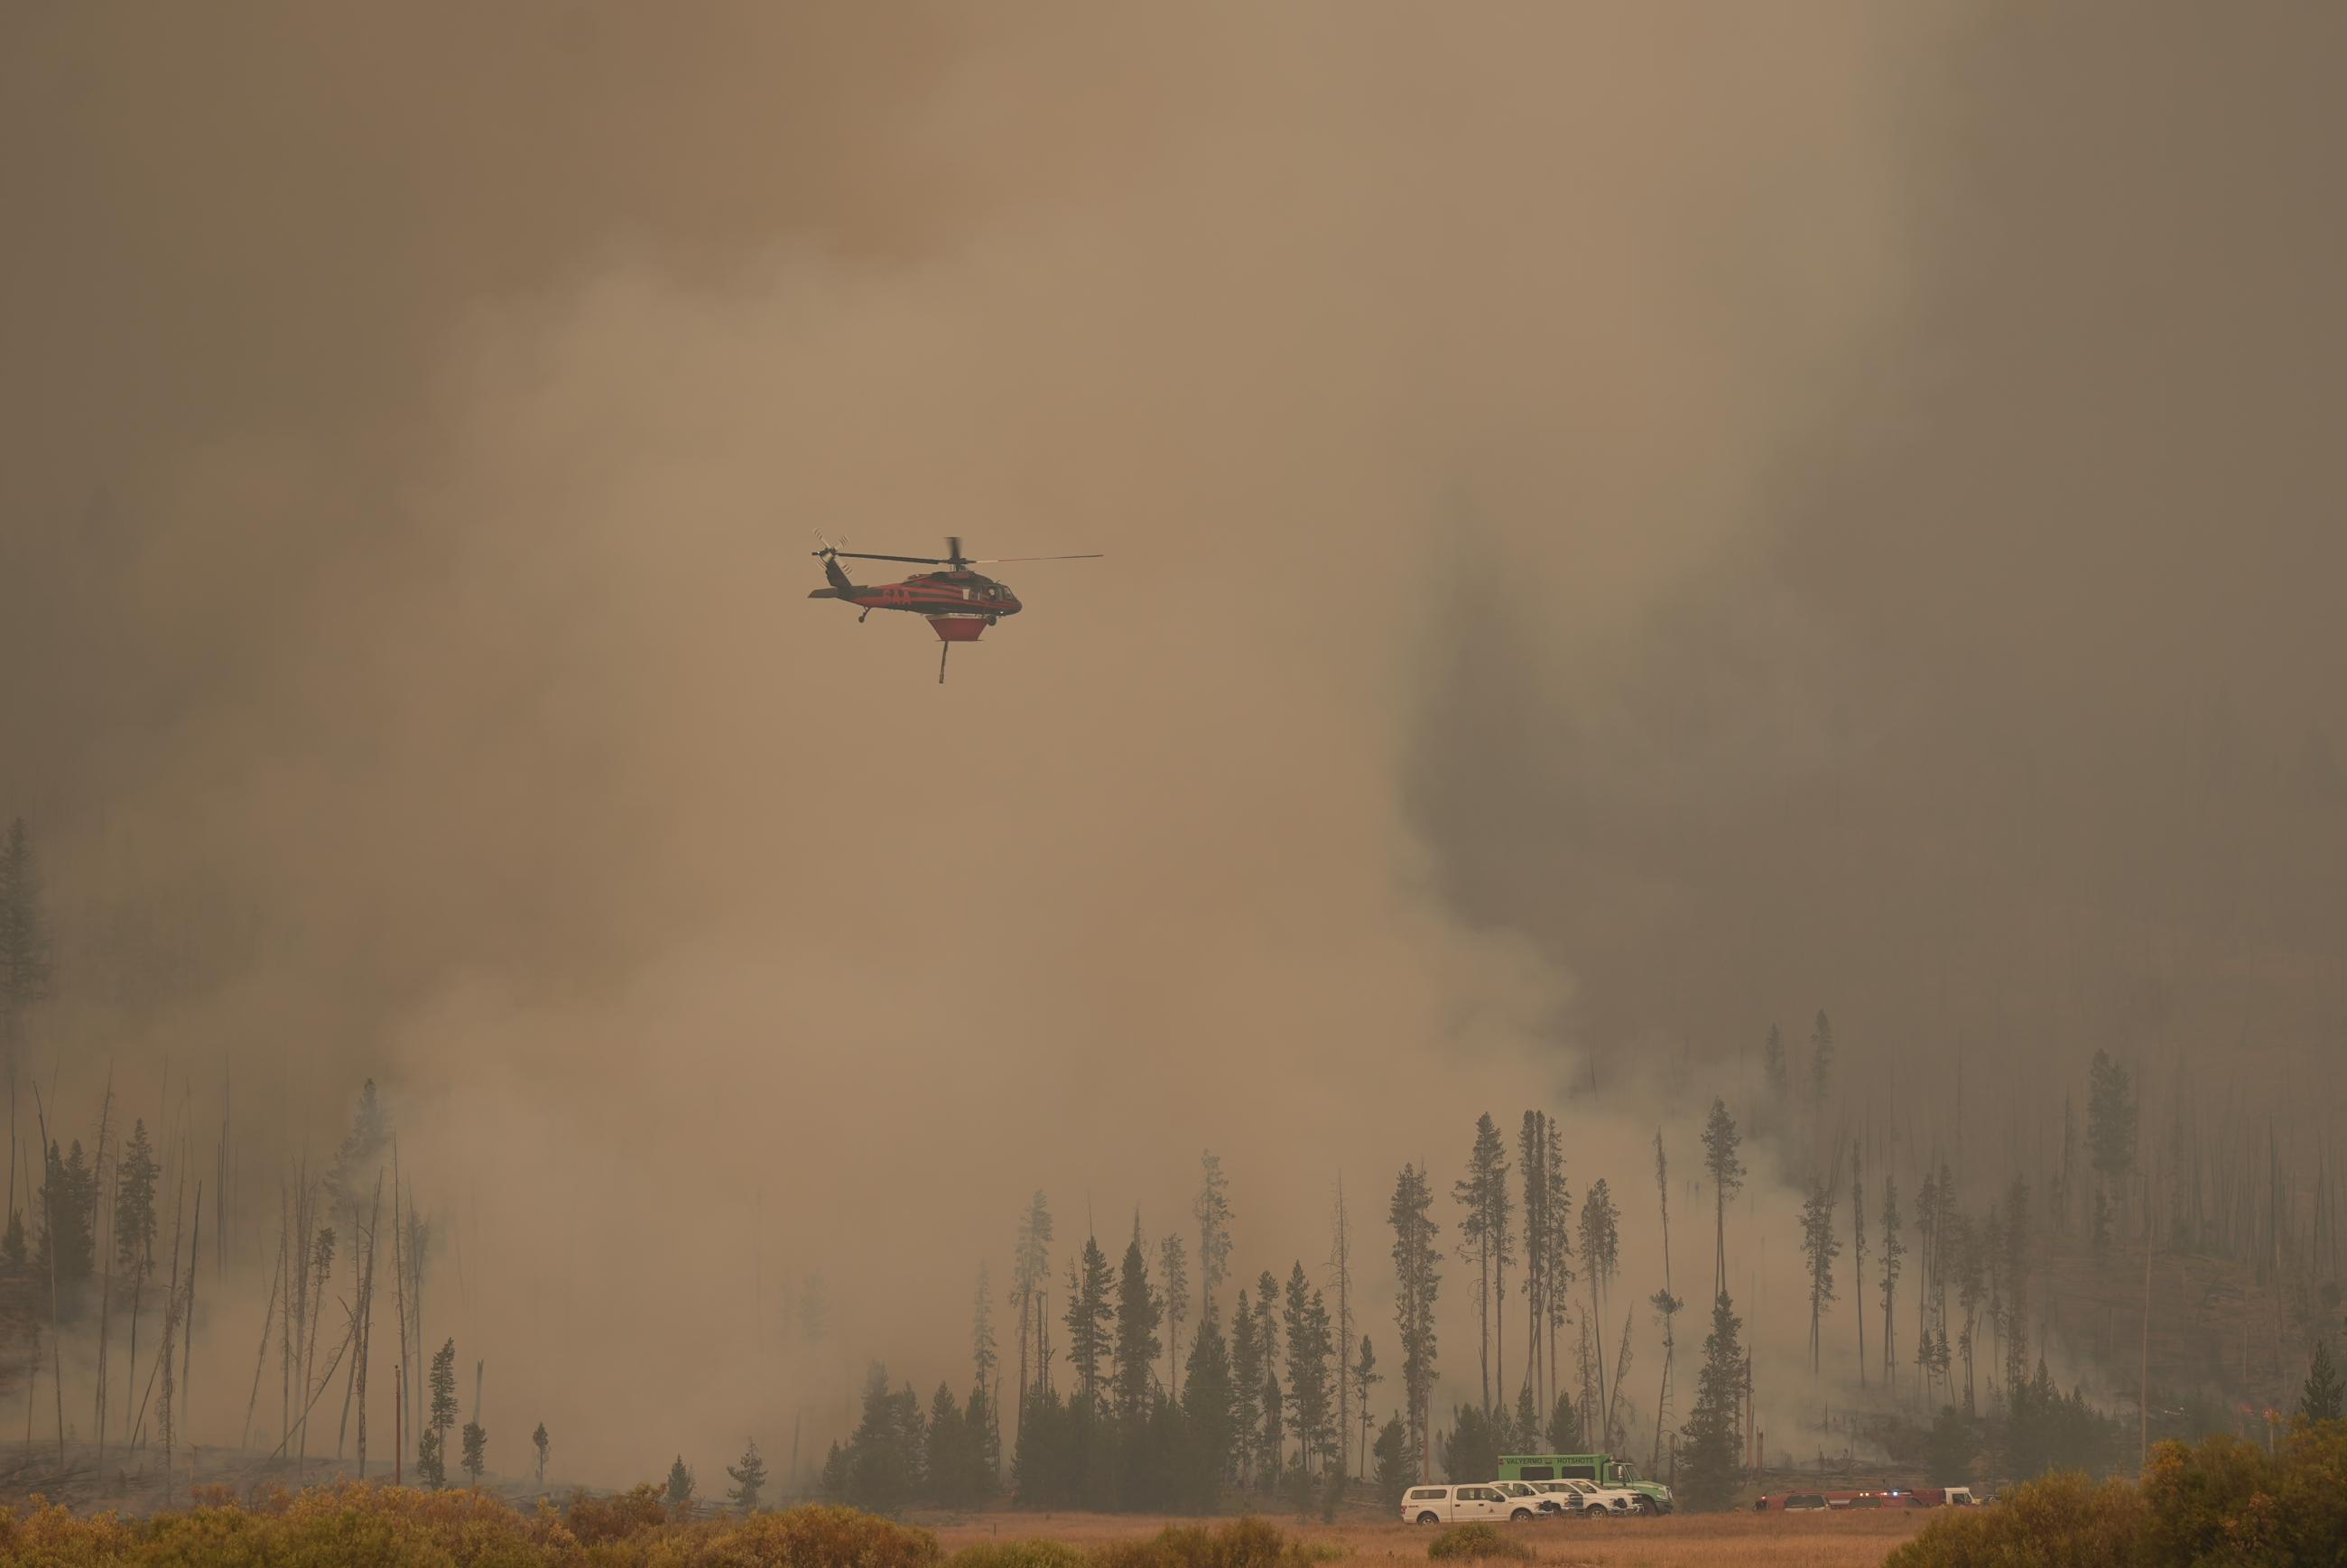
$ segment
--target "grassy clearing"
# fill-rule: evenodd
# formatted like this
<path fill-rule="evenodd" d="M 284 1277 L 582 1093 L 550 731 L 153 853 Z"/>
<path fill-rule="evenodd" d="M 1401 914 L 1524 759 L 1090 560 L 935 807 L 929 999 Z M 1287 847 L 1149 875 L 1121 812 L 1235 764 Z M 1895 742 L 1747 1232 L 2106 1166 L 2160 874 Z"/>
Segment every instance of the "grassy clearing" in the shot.
<path fill-rule="evenodd" d="M 1922 1512 L 1795 1514 L 1738 1512 L 1718 1515 L 1605 1521 L 1552 1521 L 1499 1526 L 1504 1535 L 1524 1542 L 1540 1568 L 1878 1568 L 1891 1550 L 1910 1539 L 1929 1516 Z M 1080 1547 L 1152 1535 L 1168 1522 L 1163 1519 L 1087 1513 L 1004 1513 L 928 1521 L 948 1553 L 994 1539 L 1037 1538 Z M 1351 1568 L 1396 1568 L 1426 1562 L 1434 1530 L 1358 1515 L 1338 1524 L 1287 1523 L 1289 1538 Z"/>
<path fill-rule="evenodd" d="M 345 1484 L 238 1502 L 223 1488 L 200 1489 L 194 1508 L 138 1518 L 75 1512 L 37 1499 L 0 1510 L 0 1563 L 83 1565 L 409 1563 L 444 1568 L 1315 1568 L 1344 1554 L 1333 1542 L 1304 1541 L 1259 1519 L 1169 1524 L 1153 1533 L 1109 1532 L 1079 1546 L 1045 1536 L 968 1541 L 948 1559 L 935 1532 L 846 1508 L 802 1507 L 747 1516 L 700 1516 L 671 1510 L 651 1484 L 612 1497 L 574 1497 L 566 1506 L 518 1510 L 488 1493 Z"/>

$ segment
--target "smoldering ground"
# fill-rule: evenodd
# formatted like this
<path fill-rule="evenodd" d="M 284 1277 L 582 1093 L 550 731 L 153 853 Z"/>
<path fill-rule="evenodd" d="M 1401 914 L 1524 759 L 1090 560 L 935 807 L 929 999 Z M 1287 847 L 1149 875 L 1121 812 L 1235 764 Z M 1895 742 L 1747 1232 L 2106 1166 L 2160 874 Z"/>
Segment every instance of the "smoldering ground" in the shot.
<path fill-rule="evenodd" d="M 544 1418 L 570 1475 L 614 1480 L 835 1420 L 868 1355 L 924 1387 L 963 1371 L 968 1294 L 1030 1190 L 1051 1194 L 1062 1236 L 1183 1225 L 1201 1144 L 1230 1163 L 1243 1271 L 1318 1258 L 1340 1169 L 1369 1255 L 1394 1167 L 1418 1158 L 1447 1182 L 1479 1110 L 1565 1109 L 1576 1191 L 1599 1174 L 1641 1215 L 1657 1122 L 1691 1172 L 1693 1105 L 1638 1083 L 1644 1056 L 1733 1057 L 1736 1028 L 1862 989 L 1836 920 L 1767 917 L 1786 828 L 1872 803 L 1902 851 L 1936 842 L 1860 720 L 1903 700 L 1938 715 L 1952 754 L 2047 668 L 2046 727 L 2134 668 L 2073 659 L 2103 620 L 2091 591 L 2023 595 L 2063 636 L 1970 661 L 1893 611 L 1922 549 L 1944 618 L 2005 578 L 1990 544 L 2045 536 L 2093 560 L 2117 522 L 2093 498 L 2009 526 L 1894 485 L 1917 450 L 1963 474 L 1978 445 L 1883 398 L 1965 364 L 1963 411 L 2002 410 L 2031 345 L 1991 360 L 1948 303 L 1948 238 L 2011 182 L 1951 152 L 2011 77 L 2042 70 L 2031 24 L 1847 6 L 1783 16 L 1493 6 L 1440 20 L 1402 9 L 784 11 L 635 18 L 579 7 L 333 19 L 253 9 L 228 26 L 93 10 L 12 21 L 7 183 L 30 241 L 0 262 L 21 373 L 8 380 L 1 789 L 38 827 L 60 931 L 59 987 L 26 1056 L 80 1106 L 110 1065 L 134 1110 L 169 1057 L 200 1141 L 231 1079 L 252 1186 L 304 1148 L 323 1158 L 361 1077 L 384 1084 L 423 1202 L 443 1222 L 425 1328 L 487 1359 L 497 1463 Z M 805 602 L 811 526 L 893 552 L 957 531 L 988 554 L 1105 548 L 1103 562 L 1003 569 L 1029 603 L 933 686 L 926 633 Z M 207 1386 L 240 1382 L 272 1243 L 258 1214 L 212 1317 Z M 2085 292 L 2104 207 L 2058 214 L 2049 314 Z M 817 1359 L 784 1336 L 782 1297 L 812 1272 L 827 1283 L 835 1335 Z M 1776 933 L 1729 968 L 1685 934 L 1719 909 Z M 1471 1372 L 1471 1320 L 1456 1273 L 1445 1294 L 1445 1376 Z M 1755 1209 L 1790 1275 L 1789 1198 L 1770 1186 Z M 1630 1231 L 1624 1281 L 1657 1284 L 1643 1224 Z M 2256 77 L 2172 68 L 2231 105 Z M 2146 50 L 2184 62 L 2193 39 L 2145 27 Z M 1823 857 L 1863 888 L 1877 857 Z M 1602 742 L 1554 753 L 1561 718 Z"/>

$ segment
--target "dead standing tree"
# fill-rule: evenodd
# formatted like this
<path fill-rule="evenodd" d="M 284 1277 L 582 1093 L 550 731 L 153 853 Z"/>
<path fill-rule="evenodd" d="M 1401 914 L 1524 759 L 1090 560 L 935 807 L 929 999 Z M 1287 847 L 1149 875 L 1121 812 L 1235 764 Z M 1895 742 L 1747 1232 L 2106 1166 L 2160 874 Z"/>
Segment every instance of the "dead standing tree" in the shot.
<path fill-rule="evenodd" d="M 366 1472 L 367 1378 L 371 1348 L 372 1307 L 377 1230 L 379 1225 L 383 1178 L 379 1171 L 368 1225 L 364 1235 L 364 1260 L 360 1273 L 356 1362 L 354 1375 L 357 1411 L 355 1459 L 359 1479 L 364 1480 Z"/>
<path fill-rule="evenodd" d="M 114 1098 L 112 1073 L 109 1070 L 102 1102 L 95 1169 L 97 1182 L 92 1222 L 94 1244 L 103 1246 L 103 1257 L 97 1357 L 94 1380 L 94 1410 L 97 1450 L 97 1473 L 104 1473 L 111 1295 L 115 1242 L 110 1231 L 103 1243 L 97 1243 L 97 1219 L 101 1213 L 111 1216 L 113 1207 L 105 1201 L 105 1188 L 109 1171 L 107 1152 Z"/>
<path fill-rule="evenodd" d="M 281 1242 L 273 1269 L 272 1285 L 265 1303 L 264 1318 L 256 1357 L 256 1365 L 240 1447 L 249 1448 L 262 1377 L 265 1368 L 272 1329 L 276 1327 L 280 1298 L 284 1294 L 286 1235 L 281 1228 Z"/>

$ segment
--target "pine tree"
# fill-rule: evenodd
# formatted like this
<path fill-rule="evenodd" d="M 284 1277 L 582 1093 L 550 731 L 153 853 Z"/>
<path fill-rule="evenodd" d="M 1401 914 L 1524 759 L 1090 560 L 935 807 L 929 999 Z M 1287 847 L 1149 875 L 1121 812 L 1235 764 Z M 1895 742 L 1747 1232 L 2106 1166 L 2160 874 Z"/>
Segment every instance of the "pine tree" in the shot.
<path fill-rule="evenodd" d="M 1375 1385 L 1385 1379 L 1378 1371 L 1373 1346 L 1369 1337 L 1364 1333 L 1347 1375 L 1360 1417 L 1360 1455 L 1355 1469 L 1358 1473 L 1367 1474 L 1369 1461 L 1370 1431 L 1373 1420 L 1370 1411 L 1371 1392 Z"/>
<path fill-rule="evenodd" d="M 689 1507 L 692 1500 L 695 1487 L 695 1477 L 680 1454 L 674 1460 L 666 1481 L 665 1501 L 671 1510 L 680 1512 Z"/>
<path fill-rule="evenodd" d="M 364 1204 L 389 1144 L 390 1128 L 373 1079 L 364 1081 L 349 1131 L 325 1179 L 337 1212 L 351 1216 L 351 1234 L 357 1235 L 363 1228 Z"/>
<path fill-rule="evenodd" d="M 1415 1474 L 1423 1473 L 1430 1449 L 1430 1402 L 1438 1349 L 1434 1311 L 1440 1286 L 1439 1257 L 1434 1241 L 1440 1227 L 1430 1219 L 1431 1190 L 1426 1175 L 1407 1163 L 1398 1176 L 1389 1217 L 1395 1235 L 1391 1254 L 1396 1268 L 1396 1321 L 1402 1355 L 1402 1387 L 1405 1398 L 1407 1440 Z"/>
<path fill-rule="evenodd" d="M 1858 1343 L 1858 1368 L 1861 1389 L 1866 1386 L 1867 1368 L 1864 1344 L 1864 1329 L 1867 1314 L 1865 1302 L 1867 1246 L 1860 1149 L 1854 1140 L 1852 1145 L 1852 1177 L 1850 1193 L 1853 1208 L 1853 1276 L 1858 1295 L 1853 1314 L 1857 1325 Z"/>
<path fill-rule="evenodd" d="M 1553 1453 L 1572 1453 L 1583 1451 L 1583 1437 L 1576 1407 L 1570 1396 L 1560 1392 L 1554 1399 L 1545 1430 L 1546 1451 Z"/>
<path fill-rule="evenodd" d="M 1585 1194 L 1579 1223 L 1580 1255 L 1591 1286 L 1592 1330 L 1595 1337 L 1595 1405 L 1594 1414 L 1598 1425 L 1597 1440 L 1607 1448 L 1612 1445 L 1611 1408 L 1606 1383 L 1602 1332 L 1604 1318 L 1603 1295 L 1616 1269 L 1618 1255 L 1618 1216 L 1604 1178 L 1597 1179 Z"/>
<path fill-rule="evenodd" d="M 1883 1376 L 1886 1390 L 1895 1390 L 1895 1378 L 1894 1312 L 1896 1287 L 1905 1250 L 1901 1238 L 1901 1219 L 1895 1181 L 1886 1175 L 1881 1213 L 1882 1250 L 1880 1288 L 1883 1313 Z"/>
<path fill-rule="evenodd" d="M 1112 1354 L 1115 1411 L 1130 1442 L 1150 1413 L 1155 1358 L 1163 1348 L 1158 1334 L 1162 1309 L 1148 1278 L 1137 1217 L 1133 1235 L 1123 1255 L 1116 1290 Z"/>
<path fill-rule="evenodd" d="M 1390 1510 L 1398 1507 L 1404 1492 L 1418 1481 L 1420 1472 L 1403 1421 L 1398 1416 L 1390 1418 L 1377 1438 L 1374 1452 L 1376 1491 L 1381 1506 Z"/>
<path fill-rule="evenodd" d="M 1764 1047 L 1764 1082 L 1772 1102 L 1781 1102 L 1788 1087 L 1786 1050 L 1780 1028 L 1772 1021 Z"/>
<path fill-rule="evenodd" d="M 1737 1424 L 1738 1403 L 1745 1376 L 1744 1357 L 1738 1342 L 1741 1325 L 1725 1291 L 1716 1297 L 1712 1329 L 1705 1343 L 1705 1362 L 1698 1377 L 1696 1397 L 1682 1431 L 1677 1492 L 1690 1512 L 1715 1512 L 1729 1507 L 1741 1469 L 1741 1435 Z"/>
<path fill-rule="evenodd" d="M 1834 1181 L 1829 1179 L 1814 1182 L 1803 1204 L 1801 1249 L 1809 1270 L 1811 1318 L 1809 1333 L 1813 1377 L 1821 1372 L 1821 1327 L 1823 1307 L 1836 1300 L 1832 1266 L 1841 1248 L 1834 1228 L 1833 1216 L 1837 1194 Z"/>
<path fill-rule="evenodd" d="M 2096 1197 L 2098 1238 L 2107 1241 L 2109 1204 L 2112 1194 L 2124 1204 L 2136 1161 L 2139 1109 L 2133 1096 L 2129 1071 L 2111 1058 L 2106 1050 L 2097 1050 L 2091 1063 L 2086 1138 L 2097 1183 Z"/>
<path fill-rule="evenodd" d="M 0 1260 L 12 1269 L 29 1269 L 29 1254 L 21 1211 L 11 1211 L 5 1235 L 0 1235 Z"/>
<path fill-rule="evenodd" d="M 1193 1214 L 1200 1226 L 1198 1260 L 1202 1320 L 1214 1317 L 1214 1294 L 1226 1277 L 1231 1249 L 1231 1209 L 1227 1198 L 1227 1181 L 1222 1171 L 1219 1157 L 1209 1150 L 1201 1153 L 1201 1188 L 1193 1204 Z"/>
<path fill-rule="evenodd" d="M 1078 1262 L 1071 1266 L 1068 1286 L 1068 1305 L 1064 1321 L 1070 1332 L 1069 1358 L 1078 1378 L 1076 1398 L 1086 1411 L 1097 1410 L 1101 1403 L 1101 1367 L 1110 1349 L 1110 1327 L 1112 1316 L 1111 1269 L 1095 1238 L 1088 1236 Z"/>
<path fill-rule="evenodd" d="M 1929 1399 L 1932 1361 L 1932 1340 L 1929 1314 L 1936 1252 L 1936 1224 L 1941 1206 L 1937 1173 L 1927 1166 L 1917 1195 L 1915 1214 L 1917 1276 L 1915 1284 L 1918 1317 L 1917 1341 L 1914 1358 L 1918 1370 L 1918 1392 Z"/>
<path fill-rule="evenodd" d="M 1236 1401 L 1232 1361 L 1215 1316 L 1210 1313 L 1202 1319 L 1190 1348 L 1182 1399 L 1187 1450 L 1182 1491 L 1185 1503 L 1197 1512 L 1213 1512 L 1218 1504 L 1223 1486 L 1234 1469 Z"/>
<path fill-rule="evenodd" d="M 961 1493 L 970 1503 L 978 1503 L 990 1499 L 996 1488 L 1000 1469 L 999 1430 L 992 1400 L 983 1387 L 973 1387 L 964 1411 L 965 1436 L 958 1449 L 965 1470 Z"/>
<path fill-rule="evenodd" d="M 467 1422 L 461 1432 L 462 1467 L 470 1477 L 473 1485 L 477 1490 L 486 1468 L 486 1430 L 476 1419 Z"/>
<path fill-rule="evenodd" d="M 1024 1422 L 1026 1403 L 1034 1392 L 1049 1385 L 1047 1365 L 1041 1353 L 1048 1325 L 1041 1303 L 1049 1275 L 1053 1223 L 1043 1192 L 1035 1191 L 1018 1223 L 1013 1253 L 1013 1282 L 1009 1301 L 1018 1313 L 1020 1416 Z"/>
<path fill-rule="evenodd" d="M 992 1323 L 992 1308 L 990 1277 L 988 1265 L 981 1260 L 978 1272 L 973 1304 L 972 1340 L 973 1377 L 978 1387 L 983 1389 L 991 1386 L 999 1359 L 996 1337 Z"/>
<path fill-rule="evenodd" d="M 532 1437 L 532 1441 L 538 1456 L 536 1471 L 537 1483 L 540 1490 L 544 1488 L 546 1468 L 548 1457 L 550 1443 L 545 1424 L 541 1420 L 537 1426 Z"/>
<path fill-rule="evenodd" d="M 1536 1451 L 1541 1439 L 1541 1423 L 1531 1384 L 1528 1378 L 1521 1384 L 1512 1425 L 1501 1451 L 1509 1453 Z"/>
<path fill-rule="evenodd" d="M 454 1340 L 451 1337 L 431 1358 L 429 1378 L 429 1409 L 427 1427 L 431 1436 L 431 1460 L 428 1471 L 423 1458 L 419 1456 L 419 1473 L 427 1475 L 434 1489 L 445 1486 L 445 1438 L 456 1420 L 456 1405 Z"/>
<path fill-rule="evenodd" d="M 1952 1216 L 1948 1240 L 1949 1264 L 1958 1287 L 1959 1304 L 1964 1316 L 1957 1341 L 1965 1374 L 1963 1405 L 1963 1415 L 1968 1419 L 1976 1414 L 1974 1375 L 1975 1336 L 1979 1309 L 1986 1294 L 1980 1234 L 1970 1216 L 1959 1214 Z"/>
<path fill-rule="evenodd" d="M 1502 1279 L 1511 1245 L 1508 1223 L 1511 1202 L 1506 1179 L 1508 1172 L 1504 1142 L 1488 1112 L 1479 1117 L 1465 1177 L 1454 1184 L 1453 1196 L 1465 1213 L 1460 1223 L 1460 1260 L 1478 1265 L 1474 1296 L 1478 1312 L 1483 1412 L 1488 1415 L 1492 1408 L 1493 1370 L 1492 1340 L 1495 1292 L 1493 1279 L 1495 1264 Z"/>
<path fill-rule="evenodd" d="M 2316 1339 L 2297 1410 L 2298 1419 L 2305 1422 L 2338 1421 L 2342 1419 L 2342 1386 L 2326 1336 Z"/>
<path fill-rule="evenodd" d="M 1347 1372 L 1347 1358 L 1353 1342 L 1353 1317 L 1351 1307 L 1350 1229 L 1341 1172 L 1337 1178 L 1331 1214 L 1331 1251 L 1327 1265 L 1337 1296 L 1337 1311 L 1328 1348 L 1336 1358 L 1335 1380 L 1337 1396 L 1337 1408 L 1333 1430 L 1337 1460 L 1334 1469 L 1339 1475 L 1349 1467 L 1345 1462 L 1350 1444 L 1352 1398 L 1352 1382 Z"/>
<path fill-rule="evenodd" d="M 969 1441 L 970 1434 L 960 1406 L 948 1383 L 941 1380 L 932 1399 L 927 1429 L 923 1470 L 930 1500 L 944 1506 L 960 1506 L 970 1501 L 969 1490 L 974 1468 Z"/>
<path fill-rule="evenodd" d="M 1259 1485 L 1266 1493 L 1276 1492 L 1285 1473 L 1284 1458 L 1286 1422 L 1282 1387 L 1276 1374 L 1266 1374 L 1261 1399 L 1264 1418 L 1262 1430 L 1257 1436 L 1256 1468 Z"/>
<path fill-rule="evenodd" d="M 1286 1288 L 1284 1319 L 1287 1339 L 1287 1404 L 1298 1446 L 1298 1459 L 1308 1473 L 1316 1458 L 1325 1463 L 1336 1457 L 1337 1429 L 1332 1420 L 1329 1359 L 1334 1348 L 1323 1293 L 1310 1287 L 1299 1260 L 1295 1264 Z"/>
<path fill-rule="evenodd" d="M 745 1515 L 755 1512 L 767 1478 L 767 1471 L 755 1440 L 751 1438 L 737 1465 L 727 1467 L 727 1472 L 734 1484 L 728 1490 L 728 1500 Z"/>
<path fill-rule="evenodd" d="M 112 1226 L 116 1266 L 125 1276 L 130 1296 L 129 1366 L 137 1367 L 137 1332 L 144 1283 L 154 1268 L 153 1248 L 156 1233 L 155 1194 L 159 1170 L 142 1119 L 137 1119 L 130 1138 L 123 1146 L 115 1169 L 115 1199 Z"/>
<path fill-rule="evenodd" d="M 1545 1112 L 1525 1111 L 1517 1140 L 1517 1165 L 1521 1177 L 1524 1274 L 1522 1286 L 1527 1307 L 1526 1360 L 1528 1386 L 1534 1389 L 1536 1399 L 1546 1390 L 1542 1326 L 1547 1307 L 1550 1240 L 1554 1233 L 1548 1213 L 1548 1126 Z"/>
<path fill-rule="evenodd" d="M 1742 1185 L 1746 1169 L 1738 1156 L 1741 1139 L 1737 1124 L 1722 1100 L 1715 1098 L 1703 1135 L 1706 1170 L 1714 1188 L 1716 1210 L 1716 1259 L 1715 1295 L 1726 1289 L 1725 1234 L 1725 1211 Z M 1781 1043 L 1773 1026 L 1770 1040 L 1778 1044 L 1778 1055 L 1781 1071 Z"/>
<path fill-rule="evenodd" d="M 1658 1386 L 1655 1439 L 1649 1465 L 1658 1465 L 1662 1436 L 1669 1425 L 1675 1367 L 1675 1318 L 1685 1304 L 1672 1293 L 1669 1234 L 1667 1157 L 1660 1128 L 1655 1132 L 1655 1168 L 1663 1252 L 1664 1285 L 1648 1298 L 1662 1329 L 1664 1361 Z M 1523 1428 L 1528 1437 L 1537 1430 L 1537 1422 L 1528 1413 Z"/>
<path fill-rule="evenodd" d="M 1244 1286 L 1238 1291 L 1231 1335 L 1235 1479 L 1245 1485 L 1254 1475 L 1255 1437 L 1260 1427 L 1264 1364 L 1255 1315 L 1250 1306 L 1247 1292 Z"/>
<path fill-rule="evenodd" d="M 1263 1365 L 1262 1427 L 1255 1435 L 1257 1479 L 1266 1491 L 1275 1490 L 1282 1475 L 1286 1427 L 1286 1416 L 1281 1373 L 1281 1336 L 1278 1317 L 1279 1283 L 1269 1270 L 1261 1271 L 1256 1283 L 1255 1333 Z"/>
<path fill-rule="evenodd" d="M 1825 1010 L 1820 1009 L 1816 1015 L 1811 1039 L 1811 1098 L 1813 1106 L 1821 1110 L 1829 1092 L 1835 1056 L 1835 1043 L 1830 1021 Z"/>
<path fill-rule="evenodd" d="M 1969 1421 L 1952 1406 L 1943 1405 L 1935 1419 L 1926 1445 L 1926 1476 L 1931 1484 L 1937 1486 L 1962 1485 L 1970 1480 L 1970 1463 L 1978 1450 L 1978 1440 Z"/>
<path fill-rule="evenodd" d="M 1181 1381 L 1179 1363 L 1182 1327 L 1188 1317 L 1188 1276 L 1186 1248 L 1179 1232 L 1169 1232 L 1161 1241 L 1159 1248 L 1159 1276 L 1166 1354 L 1168 1358 L 1166 1385 L 1169 1389 L 1179 1388 Z"/>
<path fill-rule="evenodd" d="M 1546 1341 L 1542 1362 L 1548 1374 L 1550 1399 L 1557 1397 L 1560 1369 L 1557 1339 L 1569 1317 L 1574 1276 L 1573 1235 L 1576 1214 L 1569 1191 L 1560 1124 L 1551 1117 L 1546 1129 L 1547 1151 L 1543 1164 L 1545 1192 L 1542 1208 L 1547 1229 L 1543 1259 Z"/>
<path fill-rule="evenodd" d="M 95 1255 L 95 1224 L 97 1192 L 97 1179 L 79 1140 L 75 1140 L 67 1154 L 52 1141 L 45 1155 L 45 1177 L 37 1199 L 40 1225 L 36 1234 L 32 1265 L 37 1278 L 54 1277 L 60 1290 L 70 1296 L 93 1275 Z"/>
<path fill-rule="evenodd" d="M 2004 1320 L 2000 1326 L 2005 1347 L 2005 1380 L 2008 1402 L 2022 1386 L 2027 1365 L 2026 1295 L 2029 1246 L 2029 1192 L 2025 1179 L 2015 1174 L 2008 1188 L 2003 1211 L 2004 1255 L 2001 1270 L 2004 1285 Z"/>

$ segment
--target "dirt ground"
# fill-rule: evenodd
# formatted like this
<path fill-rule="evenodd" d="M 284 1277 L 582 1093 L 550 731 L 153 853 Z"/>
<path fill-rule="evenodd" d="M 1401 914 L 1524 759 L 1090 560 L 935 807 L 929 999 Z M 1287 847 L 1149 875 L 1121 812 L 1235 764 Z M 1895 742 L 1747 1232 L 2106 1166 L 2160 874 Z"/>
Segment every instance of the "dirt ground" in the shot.
<path fill-rule="evenodd" d="M 1515 1526 L 1532 1545 L 1543 1568 L 1632 1568 L 1635 1565 L 1716 1565 L 1719 1568 L 1874 1568 L 1892 1547 L 1914 1534 L 1932 1513 L 1742 1513 L 1643 1520 L 1555 1521 Z M 1079 1544 L 1153 1533 L 1168 1522 L 1196 1522 L 1126 1515 L 1012 1513 L 916 1518 L 914 1522 L 934 1530 L 948 1551 L 985 1539 L 1049 1538 Z M 1348 1553 L 1344 1563 L 1423 1563 L 1432 1529 L 1364 1518 L 1327 1525 L 1274 1521 L 1307 1540 L 1336 1542 Z"/>

